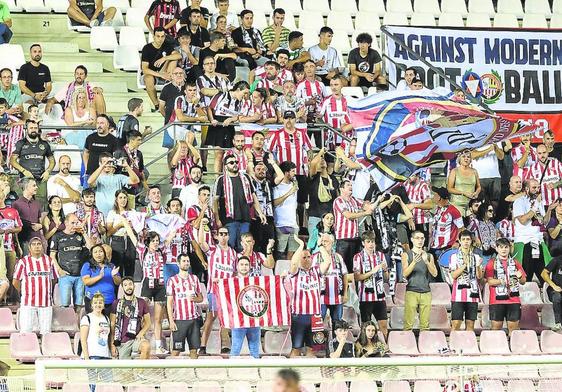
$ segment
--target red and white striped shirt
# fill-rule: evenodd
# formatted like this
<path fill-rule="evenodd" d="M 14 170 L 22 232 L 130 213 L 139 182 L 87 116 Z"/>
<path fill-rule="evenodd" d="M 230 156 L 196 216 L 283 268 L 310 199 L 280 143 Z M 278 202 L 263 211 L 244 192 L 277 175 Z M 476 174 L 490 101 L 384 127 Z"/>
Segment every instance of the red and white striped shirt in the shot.
<path fill-rule="evenodd" d="M 19 215 L 18 211 L 16 209 L 9 207 L 5 207 L 0 210 L 0 229 L 5 230 L 17 228 L 22 226 L 22 222 Z M 15 251 L 15 243 L 14 238 L 15 234 L 11 233 L 4 233 L 4 249 L 7 251 Z"/>
<path fill-rule="evenodd" d="M 163 253 L 159 250 L 151 252 L 148 247 L 141 242 L 139 242 L 137 246 L 137 252 L 139 259 L 141 265 L 143 270 L 143 277 L 147 279 L 151 279 L 156 280 L 162 285 L 164 281 L 163 271 L 163 267 L 165 263 L 165 258 Z"/>
<path fill-rule="evenodd" d="M 190 235 L 192 241 L 198 241 L 198 227 L 194 227 L 193 223 L 197 218 L 202 208 L 198 205 L 193 205 L 186 210 L 186 220 L 188 221 L 190 228 Z M 211 229 L 205 233 L 205 242 L 208 244 L 214 244 L 214 240 L 212 231 L 215 227 L 215 221 L 214 214 L 211 208 L 207 208 L 205 212 L 205 216 L 209 219 Z"/>
<path fill-rule="evenodd" d="M 166 249 L 166 262 L 169 264 L 176 264 L 178 256 L 182 253 L 187 253 L 191 248 L 189 245 L 190 238 L 191 232 L 190 234 L 191 227 L 189 223 L 187 223 L 177 231 L 170 244 Z"/>
<path fill-rule="evenodd" d="M 174 105 L 174 110 L 172 110 L 171 115 L 168 122 L 171 123 L 177 120 L 175 109 L 179 109 L 188 117 L 197 117 L 197 110 L 202 107 L 200 101 L 195 104 L 187 101 L 185 96 L 180 96 L 175 99 Z"/>
<path fill-rule="evenodd" d="M 346 98 L 342 95 L 339 99 L 332 95 L 330 97 L 326 98 L 322 104 L 320 113 L 323 117 L 324 122 L 325 122 L 332 127 L 339 130 L 343 126 L 347 124 L 351 124 L 351 122 L 348 111 Z M 342 137 L 331 132 L 327 132 L 325 135 L 324 145 L 331 150 L 335 150 L 335 147 L 341 145 L 343 141 Z M 353 132 L 347 132 L 345 136 L 353 136 Z"/>
<path fill-rule="evenodd" d="M 533 178 L 541 183 L 541 187 L 542 201 L 544 206 L 548 206 L 558 200 L 562 195 L 562 189 L 560 188 L 549 189 L 547 185 L 559 182 L 562 178 L 562 164 L 557 158 L 549 158 L 546 168 L 544 164 L 538 160 L 530 166 L 526 172 L 526 177 L 522 180 L 526 180 Z"/>
<path fill-rule="evenodd" d="M 218 246 L 212 246 L 207 253 L 208 264 L 209 282 L 211 282 L 215 279 L 225 279 L 234 277 L 236 269 L 236 265 L 238 258 L 235 250 L 229 247 L 226 250 L 221 248 Z M 211 284 L 211 293 L 215 293 L 214 284 Z"/>
<path fill-rule="evenodd" d="M 407 193 L 410 202 L 416 204 L 420 204 L 431 198 L 431 193 L 429 185 L 423 180 L 419 180 L 414 184 L 408 182 L 404 183 L 404 187 Z M 415 224 L 422 224 L 429 223 L 431 218 L 429 210 L 425 210 L 418 208 L 414 208 L 412 212 Z"/>
<path fill-rule="evenodd" d="M 339 254 L 332 252 L 331 257 L 331 264 L 327 272 L 323 276 L 323 280 L 321 280 L 320 289 L 322 303 L 328 305 L 335 305 L 343 303 L 343 281 L 348 272 L 345 264 L 342 258 Z M 319 267 L 323 260 L 321 252 L 318 252 L 313 255 L 312 261 L 312 265 Z"/>
<path fill-rule="evenodd" d="M 190 183 L 189 171 L 195 164 L 192 156 L 187 156 L 179 159 L 177 164 L 172 170 L 172 188 L 182 188 Z"/>
<path fill-rule="evenodd" d="M 297 85 L 296 92 L 296 96 L 305 100 L 307 100 L 316 97 L 316 105 L 307 105 L 308 113 L 318 113 L 321 108 L 323 100 L 329 95 L 325 85 L 317 80 L 311 81 L 304 79 Z"/>
<path fill-rule="evenodd" d="M 235 148 L 231 148 L 225 153 L 225 157 L 231 154 L 235 156 L 237 158 L 238 162 L 239 171 L 243 173 L 247 172 L 248 162 L 248 158 L 245 153 L 244 148 L 243 150 L 239 150 Z"/>
<path fill-rule="evenodd" d="M 56 271 L 52 260 L 49 256 L 44 255 L 39 258 L 33 258 L 30 254 L 19 260 L 15 267 L 14 275 L 14 279 L 21 281 L 21 305 L 25 306 L 42 307 L 48 307 L 52 306 L 52 280 L 56 275 Z"/>
<path fill-rule="evenodd" d="M 291 282 L 293 294 L 292 307 L 292 314 L 301 315 L 311 315 L 320 314 L 320 273 L 318 265 L 306 270 L 299 268 L 295 274 L 291 276 Z"/>
<path fill-rule="evenodd" d="M 512 158 L 513 162 L 513 175 L 518 176 L 522 179 L 525 177 L 530 166 L 534 164 L 538 159 L 537 153 L 535 148 L 531 146 L 529 154 L 524 166 L 520 168 L 517 163 L 525 153 L 526 149 L 524 145 L 522 144 L 512 148 L 511 153 Z"/>
<path fill-rule="evenodd" d="M 250 262 L 250 270 L 248 276 L 253 277 L 258 276 L 262 276 L 262 267 L 266 260 L 266 258 L 264 254 L 260 252 L 258 252 L 252 251 L 251 255 L 249 256 Z M 238 258 L 244 256 L 243 253 L 238 253 Z"/>
<path fill-rule="evenodd" d="M 288 80 L 292 81 L 294 80 L 293 75 L 291 71 L 284 68 L 282 68 L 278 73 L 277 77 L 278 81 L 277 84 L 281 85 L 282 86 L 285 81 Z M 254 70 L 255 78 L 258 79 L 262 79 L 262 80 L 266 79 L 266 73 L 265 66 L 259 66 Z M 260 81 L 258 81 L 258 87 L 260 87 L 259 84 Z"/>
<path fill-rule="evenodd" d="M 430 247 L 434 249 L 442 249 L 451 247 L 457 239 L 460 230 L 464 225 L 461 213 L 459 211 L 454 205 L 449 204 L 444 207 L 438 207 L 435 213 L 434 217 L 432 239 L 431 245 Z"/>
<path fill-rule="evenodd" d="M 497 228 L 500 232 L 502 236 L 510 240 L 514 240 L 515 232 L 515 228 L 514 224 L 512 220 L 504 219 L 497 223 Z"/>
<path fill-rule="evenodd" d="M 242 106 L 240 115 L 245 116 L 252 116 L 259 113 L 261 120 L 265 120 L 273 118 L 276 118 L 276 112 L 272 104 L 268 102 L 264 102 L 258 107 L 255 106 L 252 101 L 248 99 L 249 100 L 245 100 Z"/>
<path fill-rule="evenodd" d="M 353 239 L 358 238 L 358 220 L 346 218 L 343 213 L 346 211 L 354 213 L 362 211 L 362 203 L 352 196 L 346 201 L 341 195 L 333 201 L 333 207 L 335 222 L 334 226 L 336 239 Z"/>
<path fill-rule="evenodd" d="M 295 129 L 295 133 L 289 133 L 283 127 L 280 131 L 274 132 L 269 141 L 268 150 L 275 155 L 278 162 L 290 161 L 296 163 L 296 175 L 308 175 L 308 159 L 307 152 L 312 149 L 312 144 L 305 130 L 299 129 Z"/>
<path fill-rule="evenodd" d="M 353 259 L 353 265 L 354 271 L 362 274 L 366 273 L 366 267 L 367 262 L 370 267 L 367 272 L 373 269 L 379 265 L 387 263 L 383 253 L 379 251 L 375 251 L 373 255 L 370 255 L 364 250 L 355 255 Z M 373 287 L 372 293 L 365 290 L 365 286 L 366 280 L 363 281 L 357 281 L 357 290 L 359 301 L 366 302 L 385 301 L 385 297 L 377 295 L 377 288 Z M 382 270 L 376 273 L 383 274 Z M 371 278 L 374 279 L 374 274 Z"/>
<path fill-rule="evenodd" d="M 453 280 L 453 284 L 451 302 L 460 302 L 479 303 L 479 297 L 470 297 L 470 288 L 464 287 L 459 289 L 459 278 Z M 451 255 L 449 266 L 450 271 L 453 271 L 461 267 L 464 263 L 459 261 L 458 252 Z M 475 260 L 476 265 L 481 264 L 482 260 L 479 255 L 472 253 Z M 465 270 L 467 273 L 469 271 Z"/>
<path fill-rule="evenodd" d="M 174 320 L 190 320 L 197 319 L 200 315 L 199 308 L 196 303 L 191 300 L 191 295 L 198 295 L 202 293 L 200 283 L 196 276 L 191 274 L 188 274 L 187 278 L 183 278 L 178 274 L 168 280 L 166 291 L 167 296 L 173 296 L 173 302 Z"/>

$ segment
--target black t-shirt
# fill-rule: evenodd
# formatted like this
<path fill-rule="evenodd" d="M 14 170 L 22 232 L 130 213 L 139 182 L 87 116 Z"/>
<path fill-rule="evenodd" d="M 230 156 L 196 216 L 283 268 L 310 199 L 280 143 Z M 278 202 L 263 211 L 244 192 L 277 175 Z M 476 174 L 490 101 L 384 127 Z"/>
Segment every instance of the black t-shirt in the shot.
<path fill-rule="evenodd" d="M 319 172 L 316 175 L 309 179 L 310 183 L 309 192 L 309 205 L 308 212 L 309 216 L 320 217 L 325 213 L 333 211 L 333 202 L 337 197 L 337 191 L 339 188 L 339 183 L 335 176 L 333 175 L 330 176 L 332 180 L 332 189 L 330 192 L 332 196 L 331 200 L 327 202 L 320 202 L 318 196 L 319 182 L 321 177 L 325 187 L 329 187 L 329 179 L 321 176 Z"/>
<path fill-rule="evenodd" d="M 207 29 L 199 26 L 196 31 L 192 31 L 192 30 L 188 28 L 189 33 L 190 31 L 191 37 L 191 45 L 196 47 L 203 48 L 205 43 L 206 42 L 210 42 L 210 35 Z"/>
<path fill-rule="evenodd" d="M 354 64 L 357 71 L 362 72 L 373 73 L 376 64 L 382 61 L 380 54 L 374 49 L 370 48 L 366 57 L 362 57 L 360 54 L 359 48 L 353 48 L 349 53 L 348 60 L 348 64 Z"/>
<path fill-rule="evenodd" d="M 253 32 L 254 34 L 253 28 L 245 29 L 241 26 L 232 31 L 231 37 L 237 46 L 243 48 L 251 48 L 258 49 L 258 44 L 256 39 L 254 39 Z M 249 36 L 250 36 L 252 41 L 251 45 L 247 43 L 244 39 L 243 29 L 247 31 Z M 259 34 L 259 30 L 257 33 Z"/>
<path fill-rule="evenodd" d="M 555 143 L 553 147 L 553 152 L 552 150 L 549 154 L 549 157 L 558 159 L 558 160 L 562 161 L 562 143 Z"/>
<path fill-rule="evenodd" d="M 28 62 L 21 66 L 18 76 L 18 81 L 26 81 L 26 87 L 30 89 L 33 93 L 37 93 L 45 91 L 45 84 L 51 81 L 51 76 L 49 68 L 45 65 L 40 63 L 38 67 L 33 66 L 30 62 Z"/>
<path fill-rule="evenodd" d="M 557 285 L 561 287 L 562 287 L 562 256 L 558 256 L 560 257 L 555 257 L 546 265 L 545 269 L 549 271 L 552 275 L 551 276 L 552 281 Z"/>
<path fill-rule="evenodd" d="M 179 87 L 170 82 L 164 85 L 160 95 L 159 99 L 165 102 L 165 109 L 164 124 L 168 123 L 174 109 L 174 105 L 176 98 L 183 95 L 184 87 L 183 85 Z"/>
<path fill-rule="evenodd" d="M 149 68 L 153 71 L 158 72 L 159 68 L 155 67 L 154 63 L 161 58 L 170 55 L 174 50 L 174 46 L 168 42 L 164 42 L 160 48 L 156 48 L 151 42 L 143 47 L 141 55 L 141 61 L 149 63 Z"/>
<path fill-rule="evenodd" d="M 67 234 L 64 232 L 58 232 L 52 237 L 50 247 L 51 251 L 57 252 L 57 260 L 60 267 L 72 276 L 80 276 L 81 268 L 86 256 L 85 254 L 86 248 L 86 244 L 84 238 L 81 233 Z"/>
<path fill-rule="evenodd" d="M 347 342 L 346 342 L 341 353 L 340 358 L 354 358 L 355 356 L 355 351 L 353 343 Z M 335 352 L 339 345 L 339 341 L 338 343 L 337 339 L 332 339 L 330 342 L 331 347 L 330 348 L 330 352 Z"/>
<path fill-rule="evenodd" d="M 54 155 L 48 142 L 40 140 L 34 143 L 30 142 L 27 138 L 25 138 L 18 141 L 15 147 L 14 154 L 18 155 L 19 159 L 19 164 L 27 170 L 31 172 L 36 179 L 39 179 L 45 170 L 45 159 Z M 24 175 L 20 173 L 20 175 Z"/>
<path fill-rule="evenodd" d="M 77 0 L 77 6 L 90 20 L 93 15 L 94 15 L 96 6 L 96 1 L 94 0 Z"/>
<path fill-rule="evenodd" d="M 226 213 L 223 181 L 225 177 L 220 177 L 217 181 L 217 187 L 216 185 L 217 193 L 216 195 L 219 199 L 219 218 L 223 224 L 229 223 L 235 221 L 246 222 L 250 222 L 250 207 L 246 201 L 241 180 L 239 176 L 235 177 L 231 177 L 233 193 L 233 204 L 234 218 L 226 218 Z M 250 189 L 253 194 L 254 191 L 250 179 L 246 174 L 242 174 L 247 178 L 250 185 Z"/>
<path fill-rule="evenodd" d="M 189 24 L 189 14 L 191 10 L 191 6 L 189 6 L 180 12 L 180 24 L 183 25 Z M 211 15 L 209 10 L 205 7 L 200 7 L 202 18 L 208 21 L 210 16 Z"/>
<path fill-rule="evenodd" d="M 111 154 L 119 149 L 119 142 L 117 138 L 111 134 L 108 134 L 102 137 L 97 132 L 92 134 L 91 134 L 86 138 L 85 147 L 89 152 L 88 165 L 87 163 L 86 174 L 91 175 L 99 166 L 99 157 L 102 152 L 107 152 Z"/>
<path fill-rule="evenodd" d="M 117 131 L 118 139 L 120 143 L 120 147 L 124 146 L 127 142 L 127 135 L 132 131 L 139 131 L 139 123 L 138 119 L 134 116 L 130 114 L 124 114 L 119 120 L 117 124 Z"/>

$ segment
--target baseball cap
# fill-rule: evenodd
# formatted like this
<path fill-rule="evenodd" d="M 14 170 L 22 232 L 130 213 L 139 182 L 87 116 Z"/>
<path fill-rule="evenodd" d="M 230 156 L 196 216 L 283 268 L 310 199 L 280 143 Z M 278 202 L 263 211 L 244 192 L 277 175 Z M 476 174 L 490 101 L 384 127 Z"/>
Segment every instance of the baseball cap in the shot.
<path fill-rule="evenodd" d="M 286 112 L 285 110 L 283 117 L 284 119 L 291 118 L 296 118 L 296 116 L 295 112 L 291 110 L 287 110 Z"/>
<path fill-rule="evenodd" d="M 449 199 L 450 196 L 448 190 L 444 187 L 437 187 L 433 186 L 432 189 L 432 191 L 436 193 L 443 199 Z"/>

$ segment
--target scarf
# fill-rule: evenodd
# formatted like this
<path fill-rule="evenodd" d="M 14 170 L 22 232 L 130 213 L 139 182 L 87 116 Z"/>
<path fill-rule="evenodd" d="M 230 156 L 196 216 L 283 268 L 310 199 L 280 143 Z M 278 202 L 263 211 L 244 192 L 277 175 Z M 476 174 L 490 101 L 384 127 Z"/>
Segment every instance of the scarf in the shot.
<path fill-rule="evenodd" d="M 103 221 L 103 216 L 99 210 L 93 206 L 92 207 L 90 213 L 89 219 L 86 220 L 87 217 L 87 213 L 85 209 L 85 205 L 82 203 L 78 203 L 76 206 L 76 210 L 75 214 L 80 221 L 86 221 L 86 231 L 89 236 L 97 240 L 101 240 L 101 236 L 99 233 L 99 223 Z"/>
<path fill-rule="evenodd" d="M 457 279 L 457 287 L 460 289 L 470 289 L 470 298 L 480 298 L 478 282 L 476 274 L 476 260 L 474 255 L 471 250 L 466 256 L 470 258 L 469 262 L 468 267 Z M 465 255 L 460 249 L 457 253 L 458 265 L 464 265 L 465 261 L 464 260 Z"/>
<path fill-rule="evenodd" d="M 120 299 L 119 298 L 116 311 L 117 317 L 115 326 L 114 337 L 114 342 L 115 346 L 120 346 L 121 344 L 123 330 L 124 314 L 125 299 L 124 297 Z M 133 296 L 133 299 L 130 306 L 133 308 L 131 313 L 132 315 L 129 319 L 127 330 L 124 335 L 134 340 L 137 334 L 137 327 L 139 312 L 139 308 L 137 298 Z"/>
<path fill-rule="evenodd" d="M 379 240 L 379 245 L 382 252 L 388 254 L 390 253 L 389 278 L 389 294 L 393 296 L 397 277 L 396 264 L 401 261 L 401 257 L 403 250 L 401 243 L 398 240 L 395 222 L 387 216 L 387 210 L 384 211 L 380 208 L 376 208 L 373 212 L 373 223 L 377 230 L 377 237 Z"/>
<path fill-rule="evenodd" d="M 266 53 L 267 50 L 261 36 L 260 31 L 255 28 L 246 29 L 241 27 L 243 42 L 251 47 Z"/>
<path fill-rule="evenodd" d="M 75 82 L 70 82 L 67 88 L 64 104 L 63 110 L 70 106 L 72 103 L 72 96 L 74 92 L 77 87 Z M 92 86 L 87 82 L 84 82 L 82 86 L 78 86 L 78 88 L 84 88 L 86 91 L 88 101 L 92 102 L 94 99 L 94 94 Z"/>
<path fill-rule="evenodd" d="M 222 176 L 223 180 L 223 187 L 226 216 L 228 218 L 234 218 L 234 191 L 233 186 L 232 179 L 230 175 L 226 174 Z M 243 191 L 245 199 L 248 205 L 249 205 L 253 202 L 250 182 L 247 177 L 243 174 L 237 174 L 240 179 L 243 187 Z"/>
<path fill-rule="evenodd" d="M 509 257 L 505 263 L 501 261 L 498 256 L 494 261 L 494 278 L 503 280 L 507 284 L 502 284 L 496 287 L 495 285 L 496 299 L 501 300 L 507 300 L 511 297 L 519 297 L 519 282 L 516 276 L 517 269 L 515 261 L 512 257 Z"/>
<path fill-rule="evenodd" d="M 138 212 L 134 210 L 129 210 L 124 212 L 123 217 L 128 220 L 131 225 L 132 228 L 135 232 L 139 233 L 143 230 L 145 225 L 145 221 L 147 214 L 146 212 Z"/>
<path fill-rule="evenodd" d="M 363 281 L 364 287 L 366 293 L 374 293 L 376 289 L 377 298 L 381 299 L 385 298 L 383 270 L 379 269 L 376 273 L 372 275 L 367 279 Z M 361 253 L 361 264 L 363 273 L 367 273 L 372 270 L 372 265 L 370 261 L 370 257 L 364 249 Z M 376 260 L 376 254 L 374 254 L 372 259 Z"/>

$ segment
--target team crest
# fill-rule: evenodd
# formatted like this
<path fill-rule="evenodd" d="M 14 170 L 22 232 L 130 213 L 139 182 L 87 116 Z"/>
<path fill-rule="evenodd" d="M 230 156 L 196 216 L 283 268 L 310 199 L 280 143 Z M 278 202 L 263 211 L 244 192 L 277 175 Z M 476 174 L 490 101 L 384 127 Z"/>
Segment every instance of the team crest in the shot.
<path fill-rule="evenodd" d="M 262 317 L 267 311 L 269 307 L 269 296 L 263 288 L 254 285 L 250 285 L 241 290 L 237 298 L 237 304 L 240 311 L 245 315 L 249 317 L 256 318 Z"/>
<path fill-rule="evenodd" d="M 478 98 L 482 95 L 483 90 L 483 86 L 482 79 L 478 74 L 472 71 L 472 69 L 468 69 L 463 76 L 461 84 L 462 88 L 473 96 L 473 97 Z"/>
<path fill-rule="evenodd" d="M 380 150 L 381 155 L 392 156 L 397 155 L 404 151 L 407 145 L 407 141 L 404 138 L 398 137 L 385 146 Z"/>
<path fill-rule="evenodd" d="M 45 150 L 45 146 L 43 144 L 39 144 L 39 146 L 38 146 L 40 150 Z"/>
<path fill-rule="evenodd" d="M 483 88 L 482 92 L 482 96 L 484 103 L 488 105 L 496 103 L 499 99 L 503 91 L 503 83 L 500 76 L 498 72 L 494 70 L 491 71 L 493 72 L 482 75 L 481 79 Z"/>

